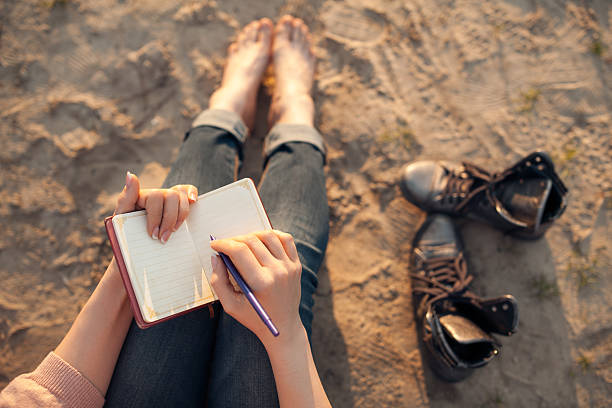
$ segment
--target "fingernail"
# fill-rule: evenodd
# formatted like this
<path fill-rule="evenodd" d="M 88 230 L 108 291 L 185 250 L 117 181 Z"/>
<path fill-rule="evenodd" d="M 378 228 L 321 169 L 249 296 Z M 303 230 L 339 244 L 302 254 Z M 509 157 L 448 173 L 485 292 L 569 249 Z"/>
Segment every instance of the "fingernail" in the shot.
<path fill-rule="evenodd" d="M 219 263 L 217 256 L 213 255 L 211 257 L 211 264 L 214 270 L 215 269 L 216 269 L 218 265 L 218 261 Z"/>
<path fill-rule="evenodd" d="M 167 231 L 163 233 L 161 237 L 161 241 L 164 245 L 166 243 L 169 238 L 171 234 L 171 231 Z"/>
<path fill-rule="evenodd" d="M 197 199 L 196 193 L 193 191 L 192 190 L 189 194 L 189 199 L 193 201 L 196 201 Z"/>
<path fill-rule="evenodd" d="M 155 229 L 154 229 L 151 237 L 156 240 L 158 239 L 159 229 L 159 227 L 155 227 Z"/>
<path fill-rule="evenodd" d="M 132 178 L 133 174 L 128 170 L 126 173 L 126 185 L 128 185 Z"/>

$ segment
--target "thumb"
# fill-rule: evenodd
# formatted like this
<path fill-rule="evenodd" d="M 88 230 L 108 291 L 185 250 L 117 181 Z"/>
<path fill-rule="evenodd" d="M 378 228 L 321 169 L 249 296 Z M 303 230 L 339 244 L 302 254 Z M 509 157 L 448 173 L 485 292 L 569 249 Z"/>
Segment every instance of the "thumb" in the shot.
<path fill-rule="evenodd" d="M 117 200 L 117 206 L 116 204 L 115 214 L 130 212 L 136 210 L 136 204 L 138 200 L 140 188 L 139 181 L 136 175 L 133 174 L 128 171 L 126 175 L 126 183 L 124 188 L 120 194 Z"/>

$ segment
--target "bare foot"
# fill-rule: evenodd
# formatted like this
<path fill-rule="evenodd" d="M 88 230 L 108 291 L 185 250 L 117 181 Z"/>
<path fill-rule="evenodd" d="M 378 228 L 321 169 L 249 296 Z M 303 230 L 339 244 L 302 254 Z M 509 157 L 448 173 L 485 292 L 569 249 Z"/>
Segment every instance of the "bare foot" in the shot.
<path fill-rule="evenodd" d="M 255 114 L 257 93 L 264 71 L 269 63 L 273 25 L 269 19 L 265 18 L 250 23 L 241 30 L 236 41 L 229 46 L 227 62 L 224 71 L 221 87 L 212 94 L 210 100 L 210 108 L 227 110 L 237 113 L 243 120 L 249 129 L 253 129 Z"/>
<path fill-rule="evenodd" d="M 275 79 L 275 86 L 270 110 L 269 121 L 271 126 L 277 123 L 287 123 L 313 125 L 314 115 L 314 104 L 310 93 L 312 88 L 316 58 L 311 47 L 312 42 L 308 28 L 302 20 L 289 16 L 283 16 L 275 27 L 272 54 Z"/>

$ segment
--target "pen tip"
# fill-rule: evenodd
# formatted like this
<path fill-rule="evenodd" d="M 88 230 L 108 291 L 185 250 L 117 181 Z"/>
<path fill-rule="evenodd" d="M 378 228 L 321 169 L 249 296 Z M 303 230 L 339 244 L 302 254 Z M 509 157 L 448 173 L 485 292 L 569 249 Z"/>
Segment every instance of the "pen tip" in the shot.
<path fill-rule="evenodd" d="M 210 240 L 212 241 L 215 240 L 214 236 L 210 235 L 208 236 L 210 236 Z"/>

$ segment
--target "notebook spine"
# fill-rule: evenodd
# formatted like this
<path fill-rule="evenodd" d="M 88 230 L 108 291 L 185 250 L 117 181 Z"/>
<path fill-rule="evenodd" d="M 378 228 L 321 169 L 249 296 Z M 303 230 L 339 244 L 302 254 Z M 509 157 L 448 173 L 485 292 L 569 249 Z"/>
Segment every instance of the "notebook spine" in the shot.
<path fill-rule="evenodd" d="M 144 320 L 142 315 L 128 274 L 127 269 L 116 235 L 112 221 L 112 216 L 106 218 L 104 222 L 106 230 L 117 265 L 125 288 L 129 299 L 134 318 L 138 326 L 143 329 L 149 327 L 155 323 L 149 323 Z"/>

